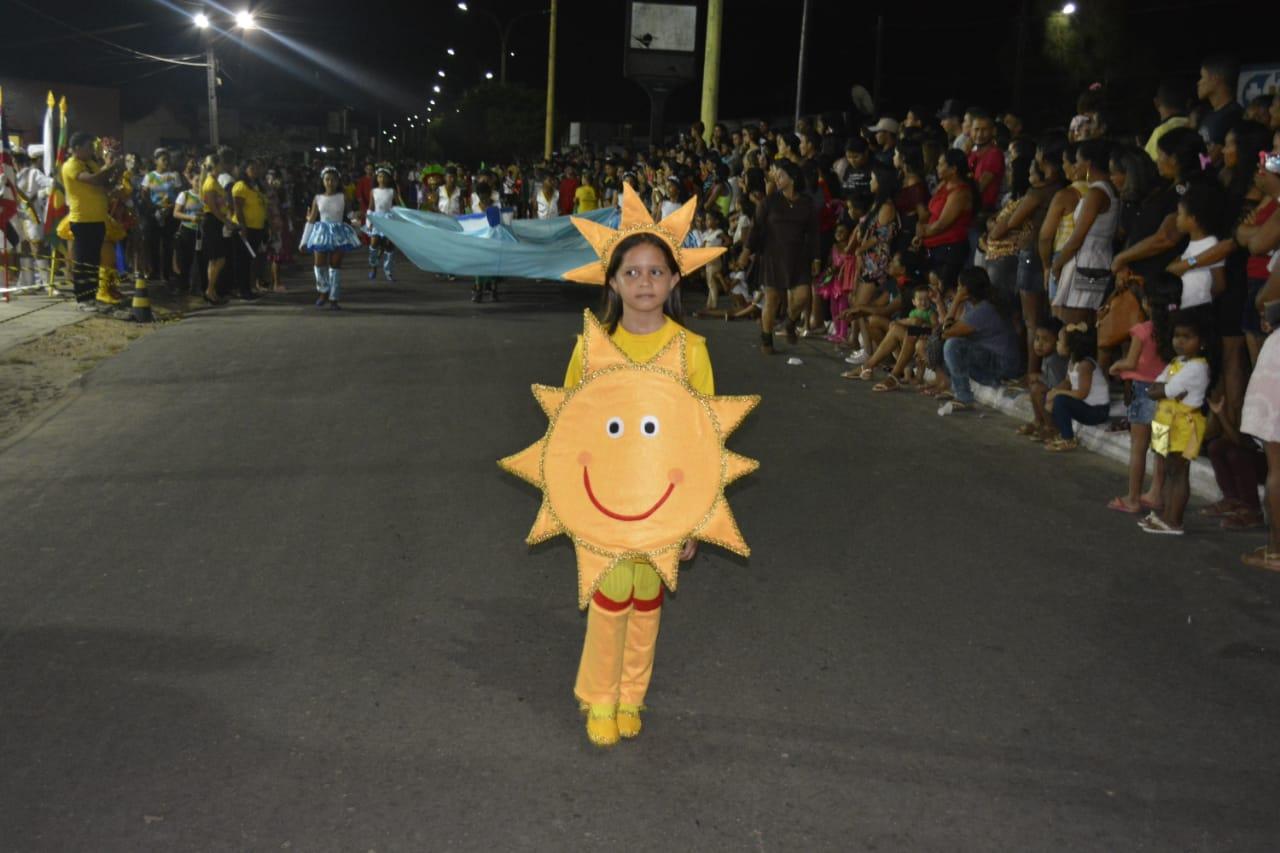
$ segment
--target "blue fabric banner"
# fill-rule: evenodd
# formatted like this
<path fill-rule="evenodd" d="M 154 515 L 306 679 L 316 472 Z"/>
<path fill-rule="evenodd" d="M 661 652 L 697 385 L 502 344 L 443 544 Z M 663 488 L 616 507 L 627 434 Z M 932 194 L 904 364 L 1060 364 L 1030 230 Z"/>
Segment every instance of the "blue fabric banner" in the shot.
<path fill-rule="evenodd" d="M 564 272 L 587 264 L 596 258 L 596 254 L 566 216 L 546 220 L 514 220 L 509 224 L 492 225 L 484 213 L 461 218 L 431 212 L 396 207 L 387 214 L 370 214 L 373 227 L 390 238 L 398 250 L 420 269 L 444 274 L 485 277 L 512 277 L 559 280 Z M 615 207 L 587 212 L 581 216 L 616 229 L 621 215 Z"/>

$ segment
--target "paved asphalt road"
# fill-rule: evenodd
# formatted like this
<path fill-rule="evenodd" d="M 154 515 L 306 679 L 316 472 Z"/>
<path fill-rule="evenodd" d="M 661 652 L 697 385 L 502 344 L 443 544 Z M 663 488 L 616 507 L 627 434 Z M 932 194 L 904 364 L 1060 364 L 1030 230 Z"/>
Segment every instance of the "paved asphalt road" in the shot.
<path fill-rule="evenodd" d="M 464 286 L 412 274 L 392 288 L 353 282 L 341 316 L 311 309 L 304 293 L 202 313 L 154 333 L 91 373 L 77 398 L 0 456 L 0 850 L 8 851 L 863 850 L 1280 850 L 1280 579 L 1240 567 L 1237 556 L 1262 538 L 1223 535 L 1196 518 L 1185 540 L 1151 538 L 1102 505 L 1124 479 L 1120 468 L 1085 453 L 1053 458 L 1020 439 L 1000 416 L 939 419 L 928 404 L 841 381 L 818 347 L 801 344 L 802 367 L 757 355 L 751 326 L 704 322 L 722 393 L 762 392 L 765 401 L 730 444 L 764 464 L 729 494 L 755 555 L 746 562 L 705 547 L 667 608 L 644 735 L 605 753 L 588 746 L 570 694 L 584 624 L 574 605 L 574 564 L 564 538 L 530 551 L 521 542 L 537 511 L 537 492 L 497 469 L 495 459 L 530 444 L 546 427 L 527 386 L 561 380 L 587 290 L 514 284 L 500 305 L 471 306 Z"/>

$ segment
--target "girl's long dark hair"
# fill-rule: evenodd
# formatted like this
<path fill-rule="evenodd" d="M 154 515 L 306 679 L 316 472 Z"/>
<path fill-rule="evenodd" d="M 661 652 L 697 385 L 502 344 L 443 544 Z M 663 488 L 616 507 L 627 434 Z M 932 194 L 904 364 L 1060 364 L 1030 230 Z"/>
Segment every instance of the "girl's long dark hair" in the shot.
<path fill-rule="evenodd" d="M 1143 295 L 1147 304 L 1153 332 L 1152 337 L 1161 360 L 1168 365 L 1176 356 L 1172 346 L 1172 333 L 1171 318 L 1179 309 L 1181 298 L 1181 278 L 1165 271 L 1157 280 L 1148 283 L 1144 286 Z"/>
<path fill-rule="evenodd" d="M 1201 156 L 1206 154 L 1206 149 L 1202 138 L 1198 132 L 1189 128 L 1182 127 L 1169 130 L 1158 139 L 1157 148 L 1173 159 L 1176 165 L 1178 184 L 1185 184 L 1205 178 L 1205 166 Z"/>
<path fill-rule="evenodd" d="M 1247 205 L 1247 196 L 1253 185 L 1256 172 L 1259 152 L 1269 149 L 1272 135 L 1270 128 L 1252 121 L 1242 121 L 1229 131 L 1235 135 L 1237 152 L 1237 164 L 1231 171 L 1230 181 L 1226 185 L 1228 200 L 1227 216 L 1231 225 L 1237 224 L 1245 212 Z"/>
<path fill-rule="evenodd" d="M 624 306 L 621 297 L 611 284 L 626 254 L 632 249 L 641 245 L 648 245 L 658 248 L 662 253 L 671 271 L 678 275 L 679 268 L 673 253 L 668 245 L 660 238 L 650 233 L 641 232 L 627 237 L 620 241 L 614 250 L 606 270 L 605 289 L 602 306 L 602 323 L 611 335 L 615 332 L 622 316 Z M 679 284 L 672 289 L 663 306 L 663 313 L 676 322 L 683 324 L 683 315 Z"/>
<path fill-rule="evenodd" d="M 958 149 L 950 148 L 943 152 L 942 158 L 956 173 L 957 178 L 964 182 L 970 190 L 971 206 L 972 210 L 980 210 L 982 203 L 981 194 L 971 172 L 966 154 Z"/>
<path fill-rule="evenodd" d="M 870 168 L 877 185 L 877 191 L 872 202 L 862 220 L 861 225 L 865 229 L 874 228 L 877 224 L 880 211 L 885 204 L 892 205 L 895 197 L 900 189 L 897 171 L 892 167 L 876 161 Z"/>
<path fill-rule="evenodd" d="M 1019 139 L 1013 141 L 1010 146 L 1013 150 L 1010 165 L 1011 180 L 1010 181 L 1011 197 L 1015 199 L 1021 199 L 1030 188 L 1030 181 L 1031 169 L 1035 159 L 1035 145 L 1028 139 Z"/>

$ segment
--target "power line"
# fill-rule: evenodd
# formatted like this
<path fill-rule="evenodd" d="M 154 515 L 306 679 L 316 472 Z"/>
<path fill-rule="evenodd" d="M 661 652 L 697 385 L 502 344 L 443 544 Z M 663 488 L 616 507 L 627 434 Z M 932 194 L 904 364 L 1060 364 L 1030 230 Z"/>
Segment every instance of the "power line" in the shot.
<path fill-rule="evenodd" d="M 199 58 L 199 54 L 182 57 L 167 57 L 155 55 L 124 46 L 100 37 L 88 31 L 82 30 L 37 8 L 21 0 L 10 0 L 15 4 L 45 19 L 74 32 L 78 35 L 146 60 L 184 66 L 204 68 L 206 63 L 190 61 Z"/>

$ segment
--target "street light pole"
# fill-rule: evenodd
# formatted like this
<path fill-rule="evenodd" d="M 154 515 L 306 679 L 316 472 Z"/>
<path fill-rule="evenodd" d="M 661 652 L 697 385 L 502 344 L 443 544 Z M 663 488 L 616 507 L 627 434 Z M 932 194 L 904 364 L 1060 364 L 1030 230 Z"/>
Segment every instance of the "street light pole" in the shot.
<path fill-rule="evenodd" d="M 721 37 L 723 18 L 723 0 L 710 0 L 708 7 L 705 39 L 703 85 L 701 108 L 701 120 L 704 126 L 705 138 L 708 142 L 712 139 L 713 129 L 718 117 L 718 103 L 720 80 Z"/>
<path fill-rule="evenodd" d="M 544 143 L 544 157 L 549 159 L 552 154 L 554 130 L 554 101 L 556 50 L 558 0 L 550 0 L 549 46 L 547 84 L 547 96 Z"/>
<path fill-rule="evenodd" d="M 802 105 L 808 20 L 810 4 L 808 0 L 803 0 L 800 37 L 800 46 L 798 66 L 795 111 L 795 125 L 799 124 L 802 109 Z"/>

